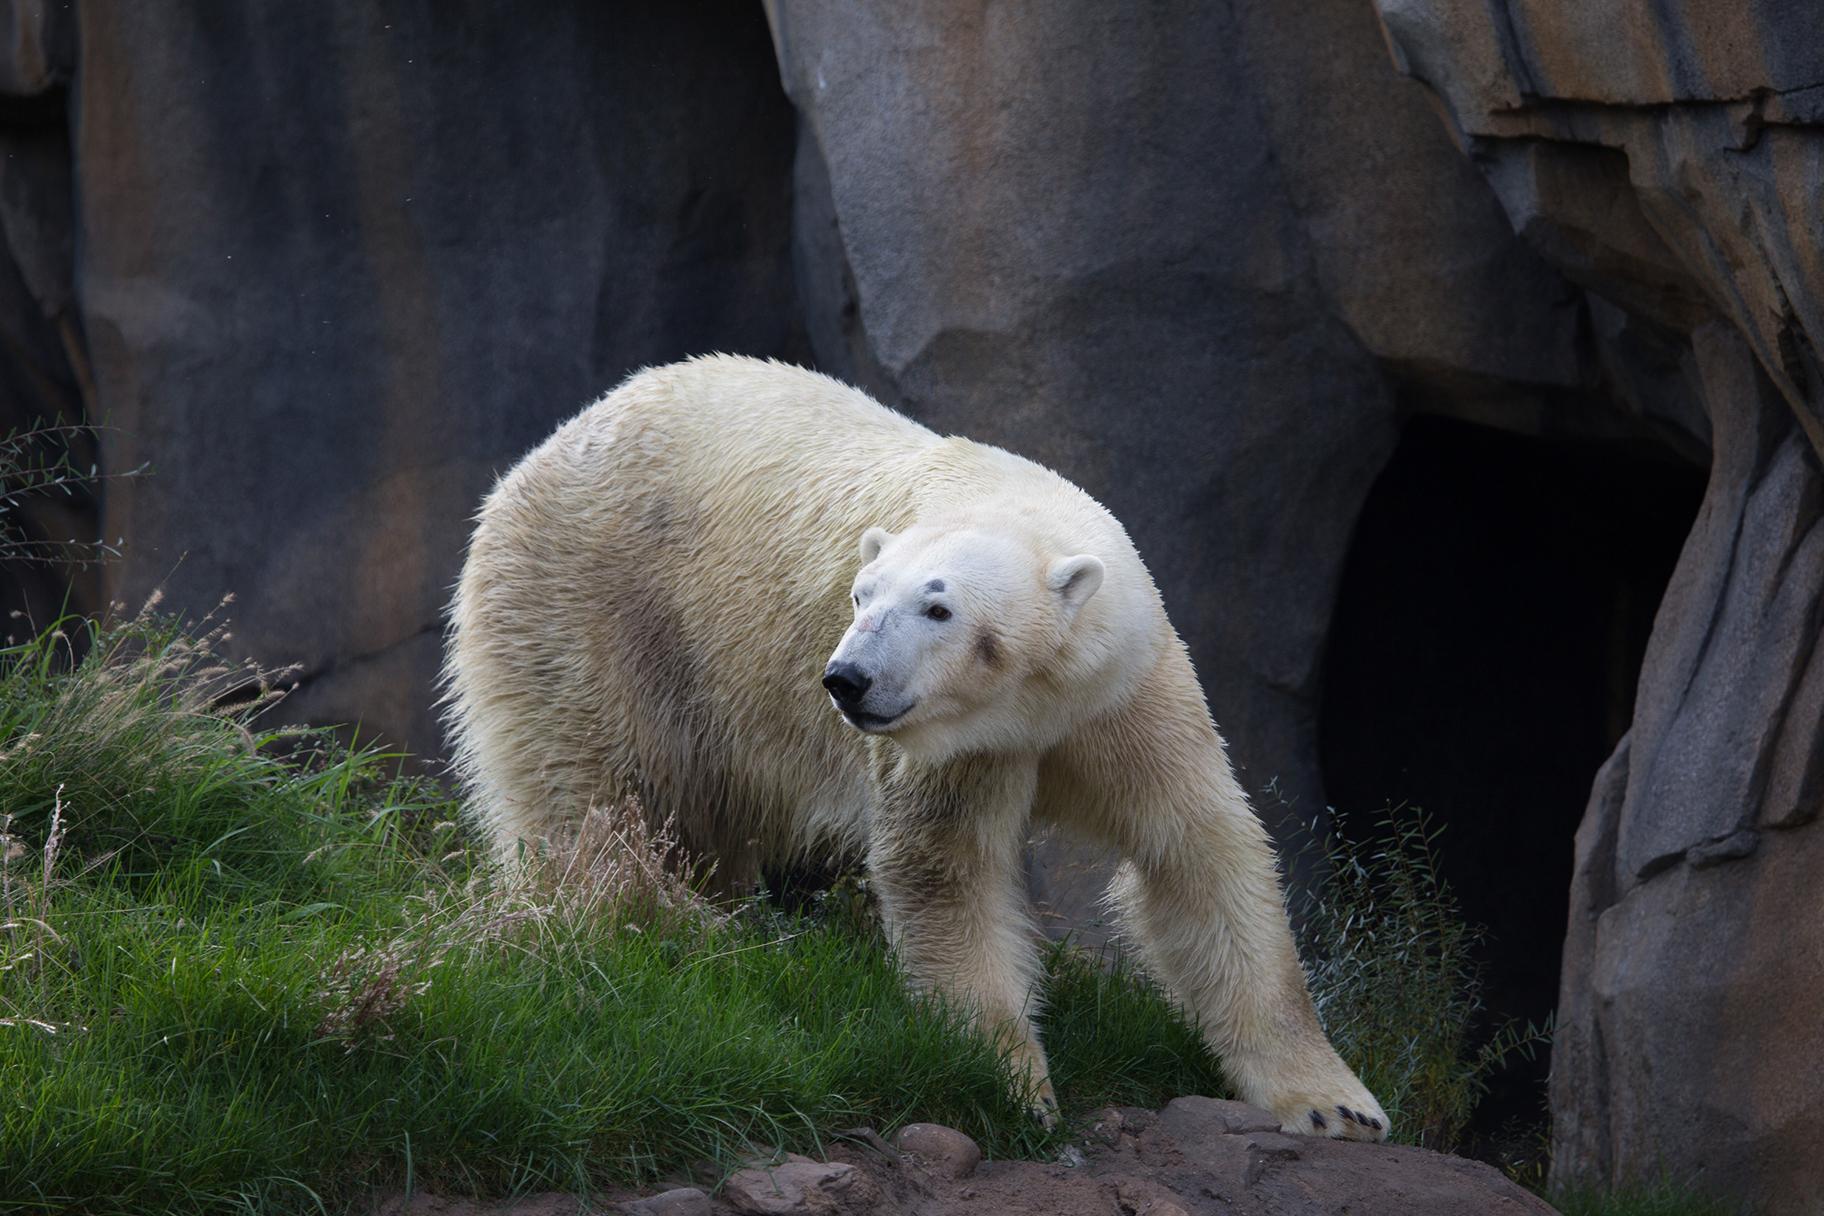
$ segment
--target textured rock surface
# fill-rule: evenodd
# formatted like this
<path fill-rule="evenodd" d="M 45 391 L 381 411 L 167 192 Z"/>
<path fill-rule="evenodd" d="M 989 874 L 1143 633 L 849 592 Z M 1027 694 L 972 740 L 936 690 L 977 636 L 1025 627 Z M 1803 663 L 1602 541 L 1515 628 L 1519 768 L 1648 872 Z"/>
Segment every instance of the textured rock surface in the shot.
<path fill-rule="evenodd" d="M 712 1206 L 708 1195 L 695 1187 L 679 1187 L 623 1204 L 620 1210 L 626 1216 L 711 1216 Z"/>
<path fill-rule="evenodd" d="M 1553 1209 L 1485 1165 L 1417 1149 L 1290 1137 L 1280 1134 L 1270 1114 L 1238 1103 L 1184 1097 L 1158 1113 L 1133 1109 L 1105 1110 L 1091 1135 L 1069 1154 L 1075 1164 L 995 1161 L 959 1178 L 912 1155 L 888 1154 L 844 1146 L 830 1165 L 792 1157 L 779 1166 L 736 1173 L 714 1199 L 715 1213 L 883 1213 L 892 1216 L 945 1216 L 952 1213 L 1030 1213 L 1036 1216 L 1267 1216 L 1314 1216 L 1342 1211 L 1365 1216 L 1455 1216 L 1460 1213 L 1549 1216 Z M 835 1178 L 841 1185 L 825 1191 L 818 1186 Z"/>
<path fill-rule="evenodd" d="M 745 1216 L 819 1216 L 842 1212 L 863 1213 L 881 1210 L 881 1196 L 878 1186 L 867 1172 L 842 1162 L 821 1162 L 793 1154 L 780 1163 L 737 1171 L 725 1180 L 719 1194 L 728 1208 Z"/>
<path fill-rule="evenodd" d="M 111 469 L 150 463 L 149 476 L 108 486 L 101 528 L 130 540 L 105 593 L 136 607 L 161 582 L 169 604 L 199 614 L 233 591 L 238 644 L 270 665 L 301 664 L 302 685 L 285 710 L 298 720 L 347 721 L 429 755 L 439 750 L 431 703 L 441 617 L 473 509 L 495 472 L 633 367 L 711 349 L 793 355 L 788 239 L 791 113 L 778 85 L 762 13 L 732 6 L 714 23 L 672 6 L 634 16 L 580 3 L 513 12 L 482 2 L 393 11 L 372 6 L 260 3 L 208 17 L 179 5 L 12 5 L 0 80 L 68 138 L 14 133 L 8 152 L 36 140 L 31 164 L 7 159 L 0 209 L 14 266 L 37 305 L 4 310 L 46 372 L 34 398 L 45 412 L 87 378 Z M 78 375 L 59 363 L 58 324 L 73 311 L 85 342 Z"/>
<path fill-rule="evenodd" d="M 1824 322 L 1824 11 L 1811 4 L 1561 6 L 1524 2 L 1496 8 L 1447 0 L 1379 0 L 1396 62 L 1436 90 L 1461 143 L 1485 171 L 1521 233 L 1561 269 L 1638 323 L 1675 334 L 1714 452 L 1708 494 L 1654 625 L 1630 735 L 1599 775 L 1579 836 L 1553 1073 L 1554 1167 L 1561 1181 L 1652 1176 L 1666 1168 L 1774 1211 L 1806 1211 L 1824 1191 L 1824 1159 L 1805 1143 L 1824 1110 L 1823 1002 L 1824 924 L 1815 890 L 1824 833 L 1813 823 L 1824 799 L 1824 661 L 1815 644 L 1824 625 L 1824 381 L 1818 357 Z"/>
<path fill-rule="evenodd" d="M 925 1169 L 951 1179 L 969 1177 L 981 1163 L 982 1153 L 975 1141 L 960 1131 L 935 1124 L 913 1123 L 901 1128 L 894 1140 L 895 1147 Z"/>
<path fill-rule="evenodd" d="M 1102 1111 L 1090 1136 L 1068 1150 L 1067 1162 L 993 1161 L 962 1177 L 912 1154 L 895 1152 L 874 1136 L 875 1151 L 844 1142 L 825 1163 L 794 1155 L 734 1172 L 708 1197 L 691 1187 L 644 1197 L 615 1192 L 582 1204 L 574 1197 L 539 1195 L 512 1203 L 491 1204 L 419 1195 L 409 1205 L 396 1199 L 380 1206 L 388 1216 L 558 1216 L 562 1213 L 612 1213 L 622 1216 L 949 1216 L 1260 1216 L 1552 1216 L 1552 1208 L 1487 1165 L 1418 1149 L 1280 1135 L 1271 1114 L 1239 1103 L 1181 1097 L 1161 1112 L 1124 1108 Z"/>

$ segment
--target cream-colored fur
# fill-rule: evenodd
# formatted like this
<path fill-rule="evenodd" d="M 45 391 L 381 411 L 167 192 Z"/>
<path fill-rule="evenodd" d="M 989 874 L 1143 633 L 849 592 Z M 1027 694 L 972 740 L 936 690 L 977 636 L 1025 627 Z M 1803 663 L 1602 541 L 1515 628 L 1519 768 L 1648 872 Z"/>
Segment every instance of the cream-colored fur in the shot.
<path fill-rule="evenodd" d="M 656 814 L 673 815 L 684 843 L 739 881 L 769 862 L 832 852 L 865 857 L 896 949 L 913 980 L 967 1001 L 1016 1053 L 1048 1102 L 1045 1058 L 1032 1024 L 1037 947 L 1025 903 L 1020 850 L 1035 820 L 1106 842 L 1125 858 L 1113 895 L 1151 970 L 1199 1020 L 1244 1098 L 1273 1110 L 1290 1131 L 1379 1140 L 1388 1119 L 1322 1035 L 1293 946 L 1267 838 L 1233 775 L 1185 651 L 1127 534 L 1103 507 L 1054 473 L 996 448 L 936 435 L 824 376 L 772 363 L 718 355 L 642 372 L 563 426 L 500 481 L 484 503 L 453 607 L 447 675 L 456 761 L 473 810 L 505 859 L 561 835 L 591 804 L 632 786 Z M 820 683 L 832 655 L 876 661 L 884 696 L 915 704 L 904 718 L 863 734 L 834 710 Z M 931 574 L 943 576 L 947 621 L 917 619 Z"/>

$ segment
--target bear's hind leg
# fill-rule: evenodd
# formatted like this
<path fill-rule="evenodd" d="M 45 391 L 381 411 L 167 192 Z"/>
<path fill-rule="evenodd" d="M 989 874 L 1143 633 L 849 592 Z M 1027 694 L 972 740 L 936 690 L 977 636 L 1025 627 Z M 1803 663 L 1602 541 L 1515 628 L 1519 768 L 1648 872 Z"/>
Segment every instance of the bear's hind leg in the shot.
<path fill-rule="evenodd" d="M 1045 1057 L 1033 1026 L 1039 970 L 1036 932 L 1026 902 L 1022 857 L 1037 769 L 1032 760 L 976 756 L 926 768 L 904 758 L 886 759 L 883 750 L 879 772 L 880 796 L 869 831 L 868 869 L 894 950 L 915 986 L 940 993 L 969 1010 L 1025 1074 L 1035 1114 L 1050 1125 L 1058 1108 Z"/>

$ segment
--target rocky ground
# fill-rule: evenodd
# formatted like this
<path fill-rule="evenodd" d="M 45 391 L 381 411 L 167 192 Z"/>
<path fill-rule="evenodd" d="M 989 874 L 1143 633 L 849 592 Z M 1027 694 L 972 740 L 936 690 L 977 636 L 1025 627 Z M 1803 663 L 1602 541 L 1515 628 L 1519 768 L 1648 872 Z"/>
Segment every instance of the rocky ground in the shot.
<path fill-rule="evenodd" d="M 735 1172 L 715 1188 L 676 1186 L 645 1195 L 619 1194 L 582 1205 L 574 1196 L 547 1193 L 496 1205 L 421 1195 L 382 1205 L 383 1216 L 563 1216 L 581 1211 L 639 1216 L 814 1216 L 868 1213 L 914 1216 L 1003 1213 L 1055 1216 L 1311 1216 L 1336 1212 L 1359 1216 L 1440 1216 L 1470 1213 L 1498 1216 L 1551 1216 L 1553 1209 L 1485 1164 L 1420 1149 L 1284 1136 L 1271 1114 L 1240 1103 L 1186 1096 L 1157 1112 L 1128 1108 L 1105 1110 L 1060 1162 L 984 1161 L 974 1142 L 956 1130 L 928 1124 L 909 1125 L 889 1143 L 865 1129 L 833 1145 L 827 1162 L 796 1156 Z"/>

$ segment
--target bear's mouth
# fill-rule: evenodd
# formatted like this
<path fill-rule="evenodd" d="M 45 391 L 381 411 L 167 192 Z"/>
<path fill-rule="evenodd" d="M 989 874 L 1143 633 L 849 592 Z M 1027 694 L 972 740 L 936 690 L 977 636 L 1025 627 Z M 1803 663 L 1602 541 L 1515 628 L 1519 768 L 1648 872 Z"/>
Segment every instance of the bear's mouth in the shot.
<path fill-rule="evenodd" d="M 855 710 L 841 710 L 842 716 L 854 727 L 865 732 L 872 733 L 878 732 L 904 717 L 914 706 L 909 705 L 890 715 L 878 715 Z"/>

